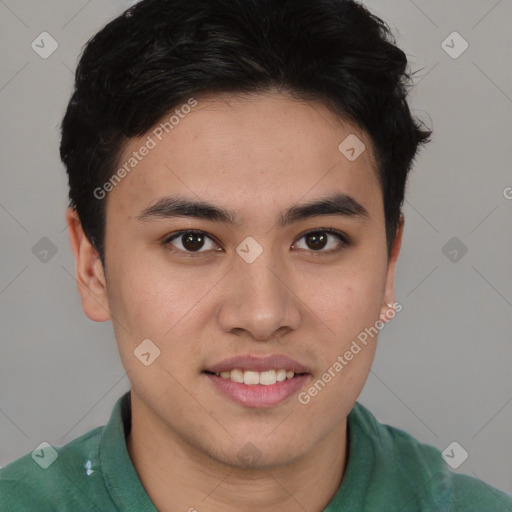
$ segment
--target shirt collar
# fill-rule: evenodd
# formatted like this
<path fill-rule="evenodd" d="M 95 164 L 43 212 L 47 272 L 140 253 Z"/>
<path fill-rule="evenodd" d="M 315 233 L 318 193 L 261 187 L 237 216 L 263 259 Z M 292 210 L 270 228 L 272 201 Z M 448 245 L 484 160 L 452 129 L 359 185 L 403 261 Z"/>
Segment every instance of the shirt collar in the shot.
<path fill-rule="evenodd" d="M 131 429 L 131 395 L 129 390 L 117 400 L 113 408 L 110 419 L 103 431 L 100 443 L 100 450 L 99 457 L 106 486 L 111 497 L 118 509 L 128 512 L 158 512 L 146 492 L 141 482 L 130 457 L 126 443 L 126 439 Z"/>

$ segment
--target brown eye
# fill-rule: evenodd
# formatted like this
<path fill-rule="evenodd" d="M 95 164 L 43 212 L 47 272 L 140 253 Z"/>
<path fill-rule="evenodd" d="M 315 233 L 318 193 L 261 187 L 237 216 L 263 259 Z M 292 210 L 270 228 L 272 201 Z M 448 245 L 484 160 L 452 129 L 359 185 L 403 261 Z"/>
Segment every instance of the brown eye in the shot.
<path fill-rule="evenodd" d="M 164 241 L 164 245 L 172 252 L 182 252 L 188 255 L 192 255 L 194 253 L 204 253 L 215 248 L 216 245 L 211 238 L 201 231 L 191 230 L 177 232 Z M 204 248 L 207 250 L 200 250 Z"/>
<path fill-rule="evenodd" d="M 300 239 L 305 239 L 305 247 L 298 247 L 301 249 L 309 250 L 314 252 L 327 253 L 337 252 L 350 244 L 346 236 L 336 230 L 328 229 L 316 229 L 318 230 L 310 231 L 302 235 Z M 338 238 L 338 243 L 334 239 Z M 326 248 L 328 250 L 322 250 Z"/>
<path fill-rule="evenodd" d="M 181 235 L 181 239 L 183 247 L 187 250 L 192 251 L 196 251 L 202 248 L 204 244 L 205 238 L 202 234 L 190 233 L 186 235 Z"/>
<path fill-rule="evenodd" d="M 317 250 L 323 249 L 326 245 L 328 241 L 328 236 L 323 232 L 312 232 L 305 235 L 306 244 L 310 249 Z"/>

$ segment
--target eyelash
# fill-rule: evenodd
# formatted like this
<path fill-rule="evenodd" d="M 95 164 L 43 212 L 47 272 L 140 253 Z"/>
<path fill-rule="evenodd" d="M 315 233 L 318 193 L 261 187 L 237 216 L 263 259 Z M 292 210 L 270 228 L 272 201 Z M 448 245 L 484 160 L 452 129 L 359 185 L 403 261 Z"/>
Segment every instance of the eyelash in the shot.
<path fill-rule="evenodd" d="M 162 244 L 167 251 L 187 257 L 195 258 L 200 256 L 209 252 L 210 251 L 182 251 L 184 250 L 174 248 L 171 244 L 171 242 L 186 234 L 194 234 L 204 236 L 219 245 L 215 238 L 210 236 L 205 231 L 190 229 L 188 230 L 184 230 L 173 233 L 163 240 Z M 336 236 L 341 243 L 340 247 L 326 251 L 321 250 L 317 251 L 306 249 L 307 250 L 316 256 L 323 256 L 337 253 L 351 245 L 350 239 L 343 233 L 331 228 L 317 228 L 301 234 L 297 240 L 299 240 L 308 235 L 314 233 L 327 233 Z"/>

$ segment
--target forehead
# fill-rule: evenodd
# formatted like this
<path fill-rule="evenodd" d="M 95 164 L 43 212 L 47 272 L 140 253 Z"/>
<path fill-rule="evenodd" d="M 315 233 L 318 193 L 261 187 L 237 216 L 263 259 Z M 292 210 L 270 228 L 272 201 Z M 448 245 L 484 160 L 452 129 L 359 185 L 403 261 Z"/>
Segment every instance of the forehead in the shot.
<path fill-rule="evenodd" d="M 140 138 L 130 140 L 125 147 L 118 166 L 122 166 L 131 160 L 136 164 L 107 197 L 114 204 L 122 203 L 125 213 L 134 215 L 153 201 L 165 195 L 179 195 L 197 199 L 207 199 L 218 204 L 229 204 L 232 209 L 244 210 L 261 207 L 271 208 L 278 203 L 291 203 L 338 191 L 358 197 L 371 208 L 372 202 L 378 209 L 381 196 L 370 138 L 365 132 L 331 112 L 323 103 L 315 101 L 301 101 L 280 93 L 240 95 L 234 96 L 227 93 L 209 97 L 196 98 L 192 108 L 176 108 Z M 151 147 L 142 158 L 139 149 L 144 146 Z"/>

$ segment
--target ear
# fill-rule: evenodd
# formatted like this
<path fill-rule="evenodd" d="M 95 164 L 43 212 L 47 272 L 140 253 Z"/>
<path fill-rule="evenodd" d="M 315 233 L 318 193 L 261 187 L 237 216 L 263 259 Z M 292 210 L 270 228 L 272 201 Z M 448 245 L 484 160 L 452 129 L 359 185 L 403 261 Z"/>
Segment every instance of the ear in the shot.
<path fill-rule="evenodd" d="M 384 304 L 382 305 L 380 319 L 385 322 L 394 317 L 394 313 L 390 315 L 390 310 L 400 311 L 402 309 L 401 305 L 395 307 L 396 301 L 394 285 L 396 265 L 401 246 L 405 220 L 402 212 L 400 216 L 395 238 L 391 251 L 388 263 L 388 267 L 385 287 L 384 300 Z M 387 306 L 388 303 L 393 305 L 393 309 Z"/>
<path fill-rule="evenodd" d="M 82 227 L 81 222 L 76 211 L 72 208 L 68 208 L 66 214 L 66 218 L 71 244 L 75 259 L 75 270 L 78 289 L 81 296 L 82 307 L 86 315 L 92 320 L 98 322 L 106 321 L 111 319 L 110 310 L 107 297 L 106 288 L 106 281 L 103 268 L 98 253 L 94 248 L 85 234 Z"/>

